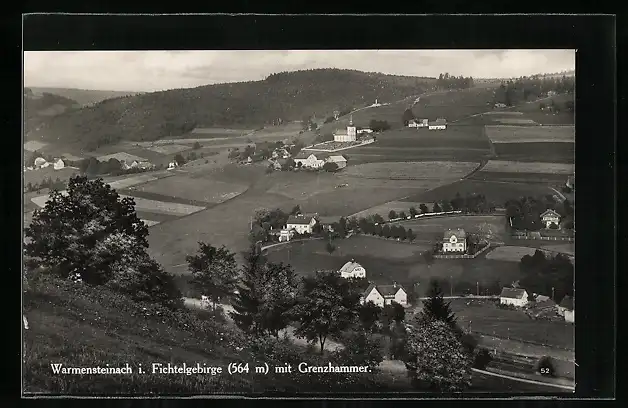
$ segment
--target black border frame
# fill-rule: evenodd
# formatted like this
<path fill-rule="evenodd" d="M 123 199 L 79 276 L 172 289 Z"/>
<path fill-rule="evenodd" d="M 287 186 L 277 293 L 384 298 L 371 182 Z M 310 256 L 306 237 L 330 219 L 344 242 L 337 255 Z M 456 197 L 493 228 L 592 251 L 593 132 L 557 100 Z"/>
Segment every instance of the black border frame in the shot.
<path fill-rule="evenodd" d="M 23 17 L 23 49 L 17 33 L 12 33 L 8 44 L 11 57 L 21 71 L 22 50 L 221 49 L 397 49 L 494 48 L 577 48 L 577 87 L 576 162 L 581 200 L 577 209 L 578 224 L 581 231 L 576 269 L 576 285 L 583 294 L 576 299 L 579 311 L 576 327 L 577 385 L 575 394 L 557 394 L 562 399 L 585 398 L 612 398 L 615 394 L 615 333 L 611 328 L 616 328 L 615 239 L 616 206 L 615 189 L 615 126 L 616 92 L 615 17 L 610 15 L 433 15 L 427 16 L 343 15 L 104 15 L 31 14 Z M 16 196 L 21 185 L 21 143 L 12 135 L 8 171 L 3 172 L 5 197 Z M 5 247 L 11 261 L 7 272 L 14 276 L 21 267 L 21 248 L 18 240 L 10 239 Z M 10 214 L 21 214 L 21 200 L 7 202 L 3 215 L 16 233 L 21 229 L 21 218 Z M 16 101 L 8 106 L 12 114 L 7 118 L 12 127 L 10 134 L 21 132 L 20 112 Z M 490 398 L 513 398 L 513 394 L 503 395 L 492 393 L 483 396 Z M 17 78 L 12 78 L 8 88 L 17 95 Z M 466 398 L 478 398 L 481 394 L 465 394 Z M 416 398 L 430 398 L 428 394 L 417 394 Z M 330 400 L 341 396 L 329 395 Z"/>

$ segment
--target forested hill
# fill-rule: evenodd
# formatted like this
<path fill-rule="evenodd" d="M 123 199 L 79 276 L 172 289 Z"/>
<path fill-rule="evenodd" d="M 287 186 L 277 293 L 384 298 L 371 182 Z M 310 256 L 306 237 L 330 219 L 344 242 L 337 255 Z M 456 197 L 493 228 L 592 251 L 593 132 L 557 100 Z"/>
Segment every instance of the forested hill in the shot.
<path fill-rule="evenodd" d="M 73 110 L 77 109 L 81 106 L 74 100 L 50 93 L 38 93 L 29 88 L 24 88 L 24 128 L 26 133 L 35 130 L 52 117 Z"/>
<path fill-rule="evenodd" d="M 221 84 L 185 89 L 179 89 L 108 99 L 93 105 L 55 117 L 42 128 L 27 135 L 29 139 L 50 140 L 81 144 L 85 148 L 92 149 L 121 140 L 153 140 L 187 133 L 196 127 L 229 126 L 257 127 L 280 118 L 284 121 L 300 120 L 305 116 L 325 117 L 332 114 L 334 110 L 343 110 L 372 104 L 377 99 L 381 102 L 393 101 L 421 93 L 434 85 L 436 79 L 398 76 L 335 69 L 319 69 L 275 74 L 261 81 Z"/>
<path fill-rule="evenodd" d="M 65 88 L 37 87 L 28 87 L 35 93 L 45 93 L 57 95 L 73 100 L 82 106 L 90 105 L 99 102 L 103 100 L 112 98 L 138 94 L 142 92 L 95 90 L 87 89 Z"/>

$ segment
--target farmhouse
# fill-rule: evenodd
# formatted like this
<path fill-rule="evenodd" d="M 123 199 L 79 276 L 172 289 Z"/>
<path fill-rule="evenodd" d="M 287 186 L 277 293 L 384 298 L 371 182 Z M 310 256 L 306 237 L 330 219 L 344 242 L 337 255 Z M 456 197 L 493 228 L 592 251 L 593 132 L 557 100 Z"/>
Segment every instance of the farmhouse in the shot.
<path fill-rule="evenodd" d="M 437 120 L 430 123 L 429 122 L 428 129 L 431 130 L 445 130 L 446 128 L 446 120 L 442 118 L 437 119 Z"/>
<path fill-rule="evenodd" d="M 178 163 L 175 161 L 173 161 L 168 164 L 167 170 L 171 170 L 176 168 L 177 166 L 178 168 Z M 126 163 L 123 164 L 126 165 Z"/>
<path fill-rule="evenodd" d="M 551 209 L 549 209 L 540 214 L 540 217 L 543 224 L 545 224 L 546 228 L 550 228 L 551 225 L 554 224 L 558 227 L 560 223 L 560 215 L 555 211 Z"/>
<path fill-rule="evenodd" d="M 443 241 L 443 247 L 442 249 L 444 253 L 451 252 L 466 252 L 467 247 L 466 236 L 466 232 L 462 229 L 449 229 L 444 232 Z"/>
<path fill-rule="evenodd" d="M 325 162 L 324 160 L 317 158 L 315 154 L 311 153 L 301 152 L 294 159 L 295 165 L 299 166 L 299 162 L 302 167 L 315 169 L 322 168 Z"/>
<path fill-rule="evenodd" d="M 557 311 L 559 315 L 563 316 L 566 322 L 570 323 L 574 323 L 575 317 L 575 310 L 574 305 L 573 298 L 569 296 L 565 296 L 562 300 L 557 306 Z"/>
<path fill-rule="evenodd" d="M 34 163 L 34 167 L 36 168 L 40 168 L 45 167 L 44 165 L 48 162 L 43 158 L 39 157 L 35 159 Z"/>
<path fill-rule="evenodd" d="M 373 130 L 369 128 L 362 128 L 364 129 L 359 129 L 357 130 L 357 134 L 365 134 L 363 133 L 372 134 L 373 132 Z"/>
<path fill-rule="evenodd" d="M 423 119 L 421 120 L 415 119 L 411 120 L 410 120 L 408 124 L 408 127 L 413 128 L 417 128 L 428 127 L 428 119 Z"/>
<path fill-rule="evenodd" d="M 64 168 L 65 167 L 65 163 L 60 159 L 58 159 L 53 165 L 54 170 L 60 170 Z"/>
<path fill-rule="evenodd" d="M 331 163 L 335 163 L 338 167 L 338 169 L 346 168 L 347 164 L 347 160 L 341 155 L 333 155 L 328 157 L 326 161 Z"/>
<path fill-rule="evenodd" d="M 528 302 L 528 294 L 526 290 L 521 288 L 510 288 L 504 287 L 500 295 L 500 304 L 507 305 L 512 305 L 517 307 L 521 307 L 525 306 Z"/>
<path fill-rule="evenodd" d="M 407 306 L 407 293 L 403 287 L 395 283 L 392 285 L 379 285 L 371 284 L 365 291 L 361 300 L 364 303 L 371 302 L 380 307 L 391 304 L 395 302 L 403 306 Z"/>
<path fill-rule="evenodd" d="M 575 187 L 575 176 L 569 176 L 566 182 L 565 186 L 571 189 L 574 189 Z"/>
<path fill-rule="evenodd" d="M 353 125 L 352 116 L 351 116 L 349 124 L 346 129 L 346 133 L 342 133 L 338 131 L 334 133 L 334 141 L 337 142 L 349 142 L 356 141 L 357 137 L 357 131 L 355 126 Z"/>
<path fill-rule="evenodd" d="M 505 104 L 501 103 L 495 103 L 495 108 L 506 108 L 507 106 Z"/>
<path fill-rule="evenodd" d="M 364 268 L 358 263 L 353 259 L 352 260 L 344 264 L 342 268 L 339 271 L 341 277 L 346 279 L 351 278 L 366 278 L 366 272 Z"/>
<path fill-rule="evenodd" d="M 286 230 L 294 230 L 301 235 L 306 233 L 311 234 L 313 230 L 313 227 L 317 222 L 315 218 L 310 216 L 296 215 L 298 216 L 290 216 L 287 221 Z"/>

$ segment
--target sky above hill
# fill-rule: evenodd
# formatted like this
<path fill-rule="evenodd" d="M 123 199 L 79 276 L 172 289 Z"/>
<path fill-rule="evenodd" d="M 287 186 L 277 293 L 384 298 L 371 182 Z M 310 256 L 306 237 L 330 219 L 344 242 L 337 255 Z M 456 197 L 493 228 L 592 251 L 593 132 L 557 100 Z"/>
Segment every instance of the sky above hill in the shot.
<path fill-rule="evenodd" d="M 441 73 L 448 72 L 452 75 L 462 75 L 477 78 L 508 78 L 543 73 L 552 73 L 575 69 L 575 51 L 571 50 L 338 50 L 265 51 L 80 51 L 76 52 L 48 51 L 30 51 L 24 53 L 24 86 L 41 87 L 55 87 L 120 91 L 154 91 L 178 88 L 186 88 L 217 83 L 261 80 L 273 73 L 316 68 L 338 68 L 409 76 L 436 77 Z"/>

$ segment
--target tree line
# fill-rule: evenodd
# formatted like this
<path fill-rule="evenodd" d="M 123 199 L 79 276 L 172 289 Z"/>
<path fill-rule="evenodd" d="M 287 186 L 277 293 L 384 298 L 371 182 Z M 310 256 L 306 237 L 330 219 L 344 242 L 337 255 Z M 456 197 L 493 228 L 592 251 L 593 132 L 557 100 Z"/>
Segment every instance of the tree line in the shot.
<path fill-rule="evenodd" d="M 521 230 L 537 231 L 545 227 L 539 216 L 548 209 L 554 209 L 562 218 L 561 222 L 566 229 L 573 229 L 574 209 L 570 201 L 566 199 L 561 203 L 557 203 L 552 195 L 547 195 L 542 197 L 522 197 L 519 199 L 508 200 L 505 204 L 506 210 L 506 216 L 511 228 Z M 554 228 L 559 228 L 557 224 Z"/>
<path fill-rule="evenodd" d="M 461 76 L 457 77 L 449 74 L 450 73 L 441 73 L 436 81 L 436 85 L 437 89 L 446 90 L 451 90 L 466 89 L 474 87 L 474 81 L 472 77 L 467 77 Z"/>
<path fill-rule="evenodd" d="M 502 82 L 496 92 L 494 99 L 495 103 L 502 103 L 508 106 L 513 106 L 524 102 L 533 100 L 548 96 L 548 92 L 554 92 L 558 94 L 563 94 L 567 93 L 572 94 L 575 90 L 575 77 L 568 77 L 564 76 L 560 78 L 523 77 L 513 80 Z"/>
<path fill-rule="evenodd" d="M 52 177 L 46 177 L 39 183 L 28 182 L 25 186 L 23 191 L 28 192 L 39 191 L 43 189 L 47 189 L 54 190 L 54 189 L 61 190 L 65 187 L 65 182 L 60 179 L 57 176 L 56 180 L 53 180 Z"/>
<path fill-rule="evenodd" d="M 536 250 L 533 255 L 526 255 L 522 257 L 519 266 L 523 276 L 519 282 L 520 286 L 525 288 L 530 293 L 542 294 L 548 296 L 552 296 L 557 303 L 565 296 L 574 296 L 574 266 L 571 260 L 565 254 L 547 255 L 542 250 Z"/>

